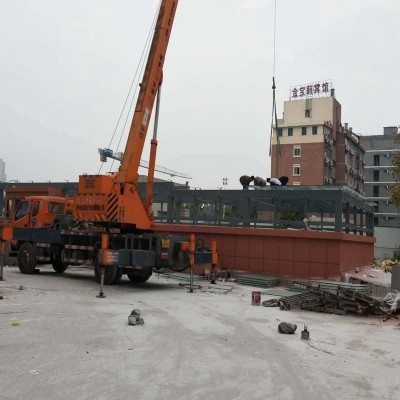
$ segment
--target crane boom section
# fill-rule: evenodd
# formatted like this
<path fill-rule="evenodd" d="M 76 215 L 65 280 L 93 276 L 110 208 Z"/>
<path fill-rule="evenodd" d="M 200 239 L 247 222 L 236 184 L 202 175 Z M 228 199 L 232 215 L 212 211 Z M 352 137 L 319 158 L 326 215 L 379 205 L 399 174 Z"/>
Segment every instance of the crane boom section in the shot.
<path fill-rule="evenodd" d="M 163 0 L 161 3 L 157 21 L 153 38 L 136 105 L 122 162 L 118 173 L 116 179 L 120 184 L 129 183 L 136 184 L 138 179 L 138 171 L 151 115 L 157 92 L 162 80 L 162 70 L 176 10 L 178 0 Z"/>
<path fill-rule="evenodd" d="M 151 199 L 146 201 L 146 207 L 137 189 L 138 177 L 138 171 L 152 111 L 156 96 L 162 81 L 162 71 L 169 39 L 175 15 L 178 0 L 161 0 L 157 21 L 137 102 L 124 154 L 119 171 L 116 175 L 81 175 L 79 179 L 78 192 L 74 202 L 74 215 L 79 221 L 91 222 L 98 226 L 106 226 L 117 229 L 121 228 L 138 231 L 149 231 L 154 230 L 154 222 L 151 207 Z M 149 161 L 155 164 L 155 156 Z M 152 181 L 148 181 L 148 185 L 152 185 Z"/>

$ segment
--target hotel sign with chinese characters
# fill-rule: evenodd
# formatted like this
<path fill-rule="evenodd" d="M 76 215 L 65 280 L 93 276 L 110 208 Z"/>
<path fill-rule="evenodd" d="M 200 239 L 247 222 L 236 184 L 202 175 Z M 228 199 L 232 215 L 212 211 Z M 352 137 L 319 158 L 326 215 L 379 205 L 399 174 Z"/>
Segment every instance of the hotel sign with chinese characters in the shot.
<path fill-rule="evenodd" d="M 326 97 L 331 96 L 331 90 L 333 87 L 332 80 L 324 80 L 326 81 L 321 81 L 307 84 L 294 86 L 290 88 L 289 100 L 308 98 L 321 97 Z"/>

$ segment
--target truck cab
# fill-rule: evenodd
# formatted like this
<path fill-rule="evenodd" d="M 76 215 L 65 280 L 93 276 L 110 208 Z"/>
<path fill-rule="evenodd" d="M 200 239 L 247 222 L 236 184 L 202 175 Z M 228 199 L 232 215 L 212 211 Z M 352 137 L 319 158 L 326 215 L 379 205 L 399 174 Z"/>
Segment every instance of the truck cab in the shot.
<path fill-rule="evenodd" d="M 13 226 L 17 228 L 46 228 L 52 225 L 57 215 L 72 214 L 72 208 L 73 200 L 69 198 L 50 196 L 30 196 L 23 199 L 19 204 L 15 214 L 11 216 Z"/>

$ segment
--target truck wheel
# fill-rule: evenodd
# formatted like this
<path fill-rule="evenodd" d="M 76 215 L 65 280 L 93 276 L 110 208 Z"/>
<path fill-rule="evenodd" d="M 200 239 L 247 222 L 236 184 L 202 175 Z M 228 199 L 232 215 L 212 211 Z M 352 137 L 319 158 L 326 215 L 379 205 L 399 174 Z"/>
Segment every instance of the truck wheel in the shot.
<path fill-rule="evenodd" d="M 68 265 L 66 265 L 60 260 L 52 260 L 51 263 L 55 272 L 57 273 L 61 273 L 65 272 L 65 271 L 68 267 Z"/>
<path fill-rule="evenodd" d="M 118 267 L 118 273 L 117 271 L 116 277 L 113 283 L 116 284 L 118 284 L 121 280 L 123 273 L 123 268 Z"/>
<path fill-rule="evenodd" d="M 51 249 L 51 263 L 55 272 L 58 273 L 63 273 L 68 267 L 62 260 L 62 249 L 58 247 L 55 247 Z"/>
<path fill-rule="evenodd" d="M 105 270 L 104 279 L 104 284 L 109 285 L 116 283 L 117 276 L 120 269 L 116 266 L 104 266 Z M 100 282 L 100 276 L 101 278 L 100 270 L 100 266 L 97 260 L 94 264 L 94 271 L 95 277 L 98 282 Z"/>
<path fill-rule="evenodd" d="M 24 242 L 20 247 L 18 253 L 18 265 L 21 273 L 26 274 L 33 274 L 35 270 L 36 264 L 36 259 L 35 250 L 32 244 L 28 242 Z"/>
<path fill-rule="evenodd" d="M 152 274 L 152 270 L 150 269 L 143 269 L 141 270 L 131 270 L 127 272 L 127 275 L 130 280 L 131 281 L 135 283 L 143 283 L 147 281 L 150 277 Z"/>

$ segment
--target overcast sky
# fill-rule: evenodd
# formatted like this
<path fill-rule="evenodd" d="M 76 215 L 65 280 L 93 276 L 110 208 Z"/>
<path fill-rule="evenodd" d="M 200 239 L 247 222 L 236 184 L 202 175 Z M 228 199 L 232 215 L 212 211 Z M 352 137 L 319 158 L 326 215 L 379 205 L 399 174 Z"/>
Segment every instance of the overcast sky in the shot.
<path fill-rule="evenodd" d="M 76 181 L 81 173 L 98 174 L 100 163 L 97 148 L 108 146 L 145 44 L 159 0 L 0 0 L 0 156 L 6 163 L 7 179 L 23 181 Z M 228 189 L 240 188 L 238 178 L 243 174 L 270 176 L 269 142 L 272 100 L 274 0 L 180 0 L 165 63 L 158 138 L 157 165 L 192 175 L 191 186 L 209 190 L 221 187 L 223 178 L 228 178 Z M 282 117 L 283 102 L 288 99 L 290 86 L 332 78 L 338 100 L 342 105 L 342 122 L 348 122 L 355 132 L 366 135 L 381 134 L 384 126 L 399 126 L 400 60 L 400 0 L 277 0 L 276 69 L 278 118 Z M 144 147 L 143 159 L 148 159 L 148 147 Z M 101 171 L 106 172 L 112 164 L 107 163 Z M 157 174 L 159 178 L 170 179 L 169 175 Z M 147 138 L 149 143 L 152 133 L 150 129 Z M 125 147 L 125 135 L 120 149 Z M 183 184 L 186 179 L 174 179 Z"/>

